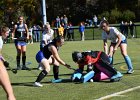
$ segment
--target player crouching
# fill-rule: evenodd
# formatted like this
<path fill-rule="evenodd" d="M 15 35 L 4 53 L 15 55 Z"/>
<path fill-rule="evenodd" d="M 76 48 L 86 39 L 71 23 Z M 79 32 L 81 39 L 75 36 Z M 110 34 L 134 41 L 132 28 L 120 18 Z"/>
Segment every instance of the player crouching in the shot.
<path fill-rule="evenodd" d="M 78 52 L 76 51 L 72 53 L 72 58 L 74 62 L 78 64 L 79 69 L 76 70 L 72 76 L 72 81 L 79 81 L 84 83 L 90 80 L 91 81 L 99 81 L 103 80 L 110 79 L 111 82 L 119 81 L 122 77 L 123 75 L 112 66 L 109 61 L 109 58 L 104 52 L 100 51 L 94 51 Z M 87 65 L 87 74 L 85 75 L 83 75 L 84 66 Z"/>

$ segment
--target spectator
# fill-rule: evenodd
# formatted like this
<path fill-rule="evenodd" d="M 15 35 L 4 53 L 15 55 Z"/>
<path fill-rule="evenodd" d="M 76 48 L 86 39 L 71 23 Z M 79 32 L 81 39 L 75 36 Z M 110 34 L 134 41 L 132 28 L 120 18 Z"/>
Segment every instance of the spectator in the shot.
<path fill-rule="evenodd" d="M 64 20 L 63 16 L 61 16 L 60 21 L 61 26 L 63 23 L 64 25 Z"/>
<path fill-rule="evenodd" d="M 98 19 L 96 15 L 94 15 L 93 20 L 95 28 L 96 26 L 97 28 Z"/>
<path fill-rule="evenodd" d="M 69 40 L 73 41 L 74 39 L 74 31 L 73 27 L 71 23 L 69 23 L 68 28 L 68 42 Z"/>
<path fill-rule="evenodd" d="M 127 20 L 124 24 L 124 34 L 127 39 L 128 36 L 128 25 Z"/>
<path fill-rule="evenodd" d="M 67 27 L 68 23 L 68 19 L 66 15 L 65 14 L 63 19 L 64 21 L 64 25 L 66 25 Z"/>
<path fill-rule="evenodd" d="M 57 16 L 56 21 L 56 27 L 57 29 L 60 25 L 60 20 L 59 16 Z"/>
<path fill-rule="evenodd" d="M 59 36 L 63 36 L 64 34 L 64 29 L 61 25 L 61 23 L 58 29 L 58 34 Z"/>
<path fill-rule="evenodd" d="M 62 25 L 64 28 L 64 35 L 63 35 L 65 40 L 66 40 L 67 32 L 68 20 L 67 16 L 65 14 L 63 19 L 64 23 Z"/>
<path fill-rule="evenodd" d="M 38 25 L 34 25 L 33 27 L 33 31 L 34 35 L 33 33 L 34 37 L 34 41 L 36 42 L 39 42 L 40 40 L 40 31 L 41 27 Z"/>
<path fill-rule="evenodd" d="M 92 26 L 93 25 L 93 21 L 89 19 L 88 22 L 89 22 L 89 26 Z"/>
<path fill-rule="evenodd" d="M 123 20 L 120 24 L 120 30 L 123 35 L 124 33 L 124 24 Z"/>
<path fill-rule="evenodd" d="M 102 20 L 106 20 L 105 15 L 102 19 Z"/>
<path fill-rule="evenodd" d="M 81 36 L 81 41 L 84 41 L 85 39 L 85 33 L 84 35 L 85 28 L 84 24 L 81 22 L 79 27 L 79 31 Z"/>
<path fill-rule="evenodd" d="M 134 37 L 134 27 L 135 25 L 131 20 L 129 24 L 130 33 L 132 37 L 133 39 Z"/>
<path fill-rule="evenodd" d="M 29 43 L 33 44 L 33 28 L 31 26 L 29 29 L 29 37 L 28 44 L 31 44 Z"/>
<path fill-rule="evenodd" d="M 33 39 L 36 43 L 37 41 L 37 30 L 36 23 L 33 27 Z"/>
<path fill-rule="evenodd" d="M 41 30 L 40 32 L 41 28 L 38 24 L 36 27 L 37 29 L 36 36 L 37 42 L 40 42 L 40 34 Z"/>

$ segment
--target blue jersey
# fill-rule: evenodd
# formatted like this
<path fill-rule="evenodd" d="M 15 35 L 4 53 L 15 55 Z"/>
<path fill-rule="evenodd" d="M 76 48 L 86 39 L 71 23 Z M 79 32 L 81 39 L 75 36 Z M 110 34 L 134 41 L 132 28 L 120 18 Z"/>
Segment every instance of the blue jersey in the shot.
<path fill-rule="evenodd" d="M 85 31 L 85 27 L 86 26 L 82 25 L 80 26 L 79 27 L 79 32 L 84 32 Z"/>
<path fill-rule="evenodd" d="M 25 24 L 19 25 L 21 24 L 17 24 L 17 27 L 15 33 L 15 38 L 16 38 L 20 41 L 25 41 L 26 37 L 26 31 Z"/>

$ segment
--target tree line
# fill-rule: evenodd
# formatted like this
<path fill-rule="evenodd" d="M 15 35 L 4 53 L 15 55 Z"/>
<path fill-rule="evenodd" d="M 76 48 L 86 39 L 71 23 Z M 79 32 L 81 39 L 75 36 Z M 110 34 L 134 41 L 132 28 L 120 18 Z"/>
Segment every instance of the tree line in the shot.
<path fill-rule="evenodd" d="M 76 25 L 80 22 L 83 21 L 88 18 L 88 19 L 92 19 L 94 15 L 97 15 L 99 20 L 101 20 L 101 18 L 105 16 L 107 20 L 109 20 L 110 23 L 116 23 L 121 22 L 121 20 L 129 21 L 130 20 L 135 21 L 139 21 L 140 19 L 140 12 L 139 14 L 140 8 L 140 4 L 139 0 L 46 0 L 47 22 L 48 20 L 51 24 L 51 22 L 54 21 L 57 16 L 61 16 L 65 14 L 69 19 L 69 21 Z M 34 23 L 38 24 L 42 24 L 42 15 L 41 0 L 1 0 L 0 3 L 0 21 L 1 25 L 5 24 L 9 26 L 10 26 L 15 22 L 17 21 L 17 17 L 21 15 L 25 17 L 26 21 L 26 22 L 29 26 L 34 24 Z"/>

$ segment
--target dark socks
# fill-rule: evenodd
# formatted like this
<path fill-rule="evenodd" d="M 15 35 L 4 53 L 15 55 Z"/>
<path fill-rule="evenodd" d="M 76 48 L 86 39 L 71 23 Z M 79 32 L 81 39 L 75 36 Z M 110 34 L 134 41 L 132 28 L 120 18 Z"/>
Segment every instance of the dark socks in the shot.
<path fill-rule="evenodd" d="M 26 56 L 22 56 L 22 62 L 24 66 L 26 62 Z"/>
<path fill-rule="evenodd" d="M 59 70 L 59 66 L 54 65 L 53 68 L 53 72 L 55 80 L 56 79 L 58 79 Z"/>
<path fill-rule="evenodd" d="M 17 56 L 16 59 L 17 63 L 17 67 L 21 66 L 20 65 L 20 56 Z"/>
<path fill-rule="evenodd" d="M 38 82 L 39 82 L 49 73 L 45 70 L 43 70 L 38 76 L 37 80 L 35 81 Z"/>

